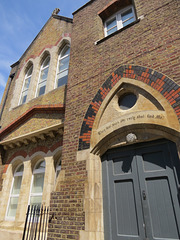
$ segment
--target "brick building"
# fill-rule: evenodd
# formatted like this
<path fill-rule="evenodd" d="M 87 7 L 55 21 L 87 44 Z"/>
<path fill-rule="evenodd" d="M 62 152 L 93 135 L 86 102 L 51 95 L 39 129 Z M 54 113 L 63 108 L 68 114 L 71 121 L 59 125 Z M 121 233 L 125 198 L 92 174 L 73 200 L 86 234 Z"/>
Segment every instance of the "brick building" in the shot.
<path fill-rule="evenodd" d="M 180 166 L 178 154 L 180 149 L 180 85 L 180 36 L 180 5 L 178 0 L 92 0 L 73 13 L 73 20 L 59 15 L 56 10 L 17 63 L 13 64 L 1 104 L 1 115 L 0 149 L 1 153 L 0 170 L 0 239 L 21 239 L 28 204 L 43 204 L 50 207 L 50 215 L 48 227 L 48 239 L 108 240 L 180 239 L 180 215 L 179 200 Z"/>

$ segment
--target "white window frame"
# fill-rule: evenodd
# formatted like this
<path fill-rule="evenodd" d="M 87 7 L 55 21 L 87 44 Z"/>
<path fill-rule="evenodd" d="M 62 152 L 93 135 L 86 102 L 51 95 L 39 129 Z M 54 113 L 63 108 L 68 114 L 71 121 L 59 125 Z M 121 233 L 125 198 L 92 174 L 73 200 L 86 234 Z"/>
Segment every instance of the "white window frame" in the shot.
<path fill-rule="evenodd" d="M 132 9 L 132 10 L 134 21 L 136 20 L 136 17 L 133 5 L 128 6 L 126 7 L 114 14 L 106 20 L 104 24 L 104 28 L 105 36 L 110 36 L 112 33 L 108 35 L 107 24 L 108 22 L 114 18 L 116 18 L 116 22 L 117 30 L 113 32 L 113 33 L 124 27 L 123 24 L 122 18 L 121 16 L 122 14 L 130 9 Z M 130 19 L 132 18 L 130 18 L 125 21 L 125 22 L 129 20 Z"/>
<path fill-rule="evenodd" d="M 29 84 L 28 88 L 25 89 L 25 86 L 26 80 L 30 78 L 30 81 L 31 83 L 31 79 L 33 71 L 33 63 L 28 69 L 25 75 L 24 81 L 23 82 L 23 86 L 20 97 L 19 102 L 19 104 L 17 105 L 25 104 L 27 100 L 27 98 L 26 99 L 26 100 L 23 104 L 22 101 L 23 93 L 27 92 L 26 95 L 27 96 L 28 94 L 28 90 L 29 90 L 30 82 Z M 28 74 L 31 69 L 32 69 L 32 72 L 29 76 Z"/>
<path fill-rule="evenodd" d="M 30 191 L 28 205 L 32 204 L 31 203 L 31 197 L 35 197 L 40 196 L 42 197 L 43 196 L 44 186 L 44 182 L 43 185 L 43 189 L 42 193 L 32 193 L 33 182 L 34 180 L 34 175 L 41 173 L 44 173 L 44 177 L 45 177 L 46 163 L 44 159 L 39 160 L 35 165 L 34 168 L 32 175 L 32 177 Z M 45 169 L 36 169 L 36 166 L 41 162 L 45 162 Z"/>
<path fill-rule="evenodd" d="M 17 194 L 12 194 L 12 189 L 13 191 L 15 177 L 22 176 L 23 178 L 24 166 L 23 167 L 23 171 L 19 172 L 16 171 L 24 164 L 22 163 L 23 164 L 19 164 L 16 168 L 14 172 L 11 186 L 10 193 L 7 206 L 6 211 L 6 220 L 14 221 L 16 216 L 16 213 L 14 217 L 12 217 L 8 216 L 8 212 L 10 204 L 11 197 L 12 198 L 18 198 L 19 201 L 20 192 Z M 21 180 L 21 185 L 22 183 L 22 178 Z"/>
<path fill-rule="evenodd" d="M 68 44 L 66 44 L 61 51 L 58 57 L 57 69 L 56 70 L 56 75 L 55 88 L 58 88 L 58 83 L 59 77 L 58 79 L 58 74 L 62 73 L 66 71 L 69 71 L 69 65 L 68 63 L 68 68 L 64 69 L 61 71 L 59 71 L 59 66 L 61 61 L 66 58 L 69 57 L 70 59 L 70 53 L 67 55 L 65 55 L 62 57 L 63 52 L 67 49 L 65 48 L 69 48 L 70 50 L 70 45 Z M 67 75 L 68 77 L 68 74 Z"/>
<path fill-rule="evenodd" d="M 36 97 L 38 97 L 45 94 L 46 93 L 39 95 L 38 92 L 39 86 L 43 83 L 44 83 L 46 87 L 48 77 L 50 62 L 51 58 L 50 55 L 47 55 L 41 65 L 39 75 L 38 82 L 36 90 Z M 46 69 L 48 68 L 47 78 L 43 80 L 42 78 L 41 80 L 41 75 L 42 71 L 44 71 Z M 49 58 L 49 64 L 44 67 L 43 66 L 47 58 Z M 46 92 L 46 88 L 45 86 L 45 90 Z"/>

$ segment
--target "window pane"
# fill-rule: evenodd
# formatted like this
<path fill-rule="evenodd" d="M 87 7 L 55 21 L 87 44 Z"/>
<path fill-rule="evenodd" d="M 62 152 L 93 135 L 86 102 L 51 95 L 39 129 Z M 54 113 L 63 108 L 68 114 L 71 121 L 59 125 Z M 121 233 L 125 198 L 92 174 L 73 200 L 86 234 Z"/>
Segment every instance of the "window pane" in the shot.
<path fill-rule="evenodd" d="M 44 94 L 45 92 L 45 90 L 46 86 L 42 86 L 44 87 L 40 87 L 38 92 L 38 96 L 40 96 Z"/>
<path fill-rule="evenodd" d="M 129 18 L 133 17 L 133 14 L 132 9 L 130 9 L 121 14 L 121 17 L 123 22 Z"/>
<path fill-rule="evenodd" d="M 117 26 L 107 31 L 107 35 L 109 35 L 117 31 Z"/>
<path fill-rule="evenodd" d="M 70 47 L 66 48 L 64 52 L 63 52 L 61 57 L 66 56 L 64 55 L 69 55 L 70 53 Z"/>
<path fill-rule="evenodd" d="M 42 95 L 45 93 L 46 84 L 48 73 L 49 67 L 50 57 L 48 56 L 43 63 L 41 67 L 41 70 L 40 77 L 38 85 L 37 96 L 41 96 Z"/>
<path fill-rule="evenodd" d="M 32 189 L 32 193 L 41 193 L 43 192 L 44 178 L 44 173 L 38 173 L 40 174 L 35 174 L 34 176 Z"/>
<path fill-rule="evenodd" d="M 134 17 L 131 17 L 133 18 L 126 20 L 128 21 L 123 22 L 123 27 L 124 27 L 131 23 L 135 21 Z"/>
<path fill-rule="evenodd" d="M 69 61 L 70 57 L 70 48 L 69 46 L 65 46 L 61 52 L 61 53 L 59 57 L 58 68 L 57 72 L 56 81 L 57 87 L 59 87 L 63 85 L 67 84 L 68 76 Z"/>
<path fill-rule="evenodd" d="M 60 160 L 56 168 L 56 178 L 57 178 L 61 170 L 61 160 Z"/>
<path fill-rule="evenodd" d="M 22 92 L 22 95 L 20 103 L 21 104 L 25 103 L 27 98 L 27 92 L 26 90 L 23 94 Z"/>
<path fill-rule="evenodd" d="M 27 95 L 31 79 L 32 72 L 33 70 L 33 66 L 31 66 L 27 72 L 24 80 L 22 92 L 20 102 L 20 104 L 22 104 L 26 102 Z"/>
<path fill-rule="evenodd" d="M 24 170 L 24 165 L 22 163 L 21 167 L 20 165 L 16 171 L 16 173 L 19 172 L 23 172 Z"/>
<path fill-rule="evenodd" d="M 45 172 L 45 161 L 43 161 L 39 162 L 36 166 L 35 169 L 43 169 Z"/>
<path fill-rule="evenodd" d="M 27 74 L 27 77 L 31 75 L 32 75 L 33 67 L 32 65 L 27 72 L 26 76 Z"/>
<path fill-rule="evenodd" d="M 24 90 L 29 88 L 31 77 L 30 77 L 26 79 L 25 82 L 24 86 Z"/>
<path fill-rule="evenodd" d="M 57 178 L 60 172 L 60 170 L 57 170 L 56 173 L 56 178 Z"/>
<path fill-rule="evenodd" d="M 132 8 L 130 8 L 130 9 L 121 14 L 121 16 L 123 27 L 124 27 L 131 23 L 135 21 L 135 19 L 134 14 Z"/>
<path fill-rule="evenodd" d="M 68 69 L 69 63 L 69 56 L 65 57 L 65 58 L 60 60 L 59 68 L 59 72 L 64 70 L 67 69 Z"/>
<path fill-rule="evenodd" d="M 9 199 L 11 200 L 10 201 L 7 215 L 9 217 L 15 217 L 18 203 L 18 197 L 13 197 Z"/>
<path fill-rule="evenodd" d="M 50 61 L 50 57 L 48 56 L 43 63 L 42 67 L 44 68 L 44 67 L 48 66 Z"/>
<path fill-rule="evenodd" d="M 116 26 L 117 25 L 116 21 L 116 17 L 107 22 L 107 30 L 108 30 Z"/>
<path fill-rule="evenodd" d="M 126 110 L 131 108 L 136 104 L 137 100 L 137 96 L 133 93 L 128 93 L 128 94 L 121 96 L 118 102 L 120 107 L 122 110 Z"/>
<path fill-rule="evenodd" d="M 63 72 L 58 74 L 58 87 L 59 87 L 63 85 L 67 84 L 68 76 L 68 70 L 67 70 Z"/>
<path fill-rule="evenodd" d="M 15 176 L 14 178 L 14 182 L 12 190 L 12 194 L 19 194 L 21 185 L 22 177 L 23 176 Z"/>
<path fill-rule="evenodd" d="M 30 205 L 41 205 L 42 200 L 42 196 L 32 196 L 30 199 Z"/>
<path fill-rule="evenodd" d="M 49 68 L 47 66 L 47 68 L 41 71 L 40 82 L 47 79 L 48 72 Z"/>

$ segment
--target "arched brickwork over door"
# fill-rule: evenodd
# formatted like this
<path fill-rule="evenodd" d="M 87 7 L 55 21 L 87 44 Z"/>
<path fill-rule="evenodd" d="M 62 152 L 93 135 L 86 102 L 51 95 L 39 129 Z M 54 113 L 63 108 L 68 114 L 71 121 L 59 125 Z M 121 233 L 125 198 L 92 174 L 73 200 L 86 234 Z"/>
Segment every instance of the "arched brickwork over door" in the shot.
<path fill-rule="evenodd" d="M 81 129 L 79 140 L 79 145 L 78 150 L 84 150 L 90 148 L 90 143 L 91 133 L 94 121 L 97 113 L 103 101 L 109 92 L 116 84 L 118 82 L 123 78 L 127 78 L 132 79 L 143 82 L 150 86 L 154 89 L 161 93 L 162 96 L 167 99 L 170 104 L 174 110 L 180 122 L 180 86 L 166 76 L 152 69 L 144 67 L 132 65 L 122 65 L 115 71 L 109 77 L 98 91 L 91 103 L 85 115 Z"/>

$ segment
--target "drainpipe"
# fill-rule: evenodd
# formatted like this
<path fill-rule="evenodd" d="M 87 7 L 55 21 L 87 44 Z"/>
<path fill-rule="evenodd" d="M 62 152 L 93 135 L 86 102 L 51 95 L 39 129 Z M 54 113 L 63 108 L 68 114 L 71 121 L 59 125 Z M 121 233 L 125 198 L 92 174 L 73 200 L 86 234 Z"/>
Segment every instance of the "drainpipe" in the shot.
<path fill-rule="evenodd" d="M 5 105 L 7 98 L 8 93 L 10 88 L 11 83 L 14 77 L 15 73 L 13 73 L 8 77 L 10 77 L 10 81 L 9 81 L 7 89 L 6 94 L 3 101 L 1 110 L 0 115 L 0 121 L 2 116 L 2 115 Z M 0 127 L 1 129 L 1 125 Z"/>

